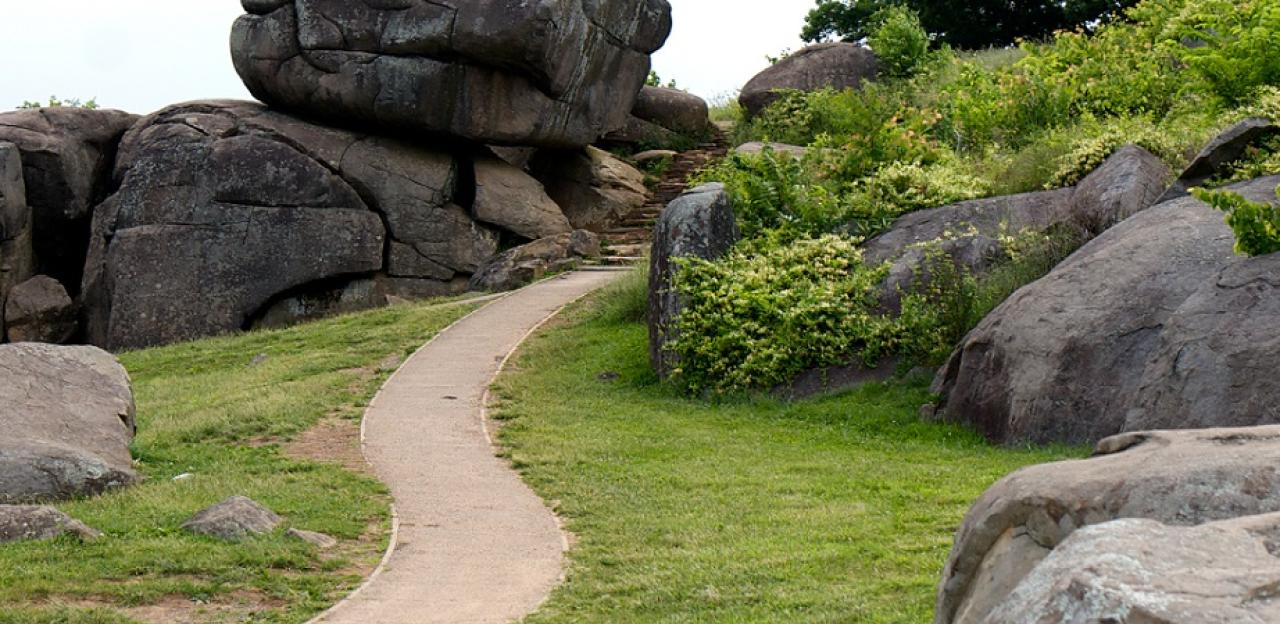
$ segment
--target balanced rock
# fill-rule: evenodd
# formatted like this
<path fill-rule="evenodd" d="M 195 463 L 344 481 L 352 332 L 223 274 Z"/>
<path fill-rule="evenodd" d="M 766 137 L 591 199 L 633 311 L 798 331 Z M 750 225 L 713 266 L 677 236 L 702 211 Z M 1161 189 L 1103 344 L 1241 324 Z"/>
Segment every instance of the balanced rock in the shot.
<path fill-rule="evenodd" d="M 14 542 L 52 539 L 65 535 L 69 535 L 88 541 L 102 537 L 101 533 L 51 507 L 39 506 L 0 505 L 0 544 Z"/>
<path fill-rule="evenodd" d="M 0 114 L 0 142 L 12 142 L 20 151 L 25 180 L 27 204 L 31 207 L 34 251 L 37 263 L 36 272 L 51 276 L 70 288 L 74 296 L 78 291 L 88 245 L 92 210 L 108 193 L 117 145 L 123 134 L 138 120 L 137 116 L 114 110 L 58 107 L 24 110 Z"/>
<path fill-rule="evenodd" d="M 1088 243 L 1044 278 L 1016 292 L 971 332 L 939 373 L 933 387 L 943 398 L 939 418 L 973 425 L 994 442 L 1006 444 L 1043 443 L 1091 443 L 1114 434 L 1157 426 L 1175 428 L 1275 422 L 1268 410 L 1255 410 L 1275 394 L 1275 385 L 1248 368 L 1270 361 L 1262 352 L 1271 341 L 1268 322 L 1273 304 L 1266 300 L 1270 280 L 1240 281 L 1266 272 L 1270 259 L 1244 260 L 1233 253 L 1234 237 L 1220 212 L 1189 196 L 1142 211 Z M 1245 327 L 1228 325 L 1238 338 L 1207 337 L 1217 321 L 1194 317 L 1225 306 L 1241 308 L 1231 312 Z M 1231 187 L 1254 201 L 1274 201 L 1278 179 L 1274 176 Z M 1209 352 L 1216 347 L 1228 350 L 1218 356 Z M 1216 392 L 1197 402 L 1197 393 Z M 1224 361 L 1234 353 L 1245 359 Z M 1155 409 L 1178 409 L 1161 415 Z M 1212 404 L 1215 397 L 1227 403 Z"/>
<path fill-rule="evenodd" d="M 1077 531 L 1019 584 L 984 624 L 1018 624 L 1026 622 L 1102 622 L 1120 624 L 1174 623 L 1235 624 L 1246 622 L 1270 623 L 1280 621 L 1277 589 L 1280 585 L 1280 514 L 1270 514 L 1190 527 L 1173 527 L 1149 520 L 1122 520 Z"/>
<path fill-rule="evenodd" d="M 602 250 L 599 237 L 593 233 L 582 229 L 573 232 L 545 238 L 520 246 L 498 255 L 472 277 L 470 284 L 472 290 L 497 292 L 517 289 L 536 281 L 551 273 L 576 268 L 582 259 L 598 258 Z"/>
<path fill-rule="evenodd" d="M 24 503 L 59 500 L 99 494 L 111 488 L 129 485 L 136 481 L 129 446 L 135 432 L 134 407 L 129 378 L 122 366 L 108 353 L 92 347 L 66 347 L 29 343 L 0 346 L 0 503 Z"/>
<path fill-rule="evenodd" d="M 476 186 L 473 213 L 478 220 L 501 227 L 522 237 L 530 240 L 572 232 L 573 228 L 558 205 L 548 196 L 542 184 L 518 168 L 498 158 L 480 158 L 475 163 L 475 180 Z"/>
<path fill-rule="evenodd" d="M 242 0 L 248 14 L 238 20 L 232 33 L 232 56 L 241 78 L 256 97 L 282 109 L 297 111 L 339 123 L 358 122 L 409 133 L 442 133 L 486 143 L 570 148 L 588 145 L 601 135 L 623 125 L 650 68 L 649 55 L 662 46 L 671 30 L 671 9 L 666 0 L 545 0 L 517 3 L 496 0 L 383 2 L 318 0 Z"/>
<path fill-rule="evenodd" d="M 253 500 L 243 496 L 234 496 L 197 513 L 183 525 L 181 529 L 197 534 L 224 540 L 232 541 L 255 535 L 266 535 L 282 524 L 282 519 L 271 510 Z"/>
<path fill-rule="evenodd" d="M 7 337 L 10 342 L 39 342 L 61 344 L 71 341 L 78 328 L 75 305 L 63 286 L 56 280 L 46 276 L 37 276 L 13 288 L 4 307 L 4 317 Z"/>
<path fill-rule="evenodd" d="M 638 118 L 695 139 L 704 136 L 711 128 L 708 105 L 705 100 L 693 94 L 677 89 L 646 86 L 641 89 L 631 113 Z"/>
<path fill-rule="evenodd" d="M 544 151 L 537 156 L 532 165 L 534 173 L 546 186 L 547 193 L 559 205 L 573 228 L 601 233 L 626 216 L 644 205 L 648 198 L 648 191 L 644 183 L 644 174 L 605 151 L 594 147 L 588 147 L 583 150 L 567 152 L 559 151 Z"/>
<path fill-rule="evenodd" d="M 10 143 L 0 142 L 0 308 L 2 308 L 10 291 L 15 287 L 32 276 L 34 269 L 34 260 L 32 248 L 32 228 L 31 211 L 26 202 L 25 189 L 20 154 L 16 146 Z M 5 327 L 0 322 L 0 338 Z"/>
<path fill-rule="evenodd" d="M 1253 428 L 1131 433 L 1102 440 L 1094 458 L 1027 467 L 996 483 L 975 503 L 959 529 L 940 586 L 935 621 L 939 624 L 964 624 L 989 622 L 988 616 L 1033 569 L 1081 528 L 1124 518 L 1151 519 L 1165 524 L 1186 526 L 1280 511 L 1280 476 L 1274 468 L 1280 457 L 1280 426 Z"/>
<path fill-rule="evenodd" d="M 711 183 L 689 190 L 667 206 L 654 229 L 650 265 L 648 316 L 650 360 L 659 377 L 667 378 L 679 363 L 668 345 L 677 338 L 676 325 L 680 314 L 686 305 L 684 298 L 672 290 L 677 267 L 676 258 L 691 257 L 712 260 L 723 256 L 736 244 L 740 236 L 730 196 L 721 183 Z"/>
<path fill-rule="evenodd" d="M 83 290 L 88 341 L 112 349 L 143 347 L 233 331 L 247 327 L 277 300 L 298 295 L 300 289 L 332 290 L 334 281 L 371 278 L 382 272 L 392 277 L 450 282 L 473 273 L 498 250 L 499 233 L 477 222 L 458 202 L 471 191 L 459 188 L 459 158 L 449 153 L 307 123 L 247 102 L 218 101 L 181 104 L 161 111 L 138 123 L 122 141 L 116 174 L 120 189 L 98 209 Z"/>
<path fill-rule="evenodd" d="M 871 50 L 858 44 L 842 42 L 830 42 L 806 47 L 782 59 L 750 80 L 743 88 L 739 100 L 749 116 L 756 116 L 780 97 L 777 90 L 795 90 L 810 92 L 828 88 L 839 90 L 859 88 L 864 81 L 873 80 L 878 76 L 879 61 Z"/>

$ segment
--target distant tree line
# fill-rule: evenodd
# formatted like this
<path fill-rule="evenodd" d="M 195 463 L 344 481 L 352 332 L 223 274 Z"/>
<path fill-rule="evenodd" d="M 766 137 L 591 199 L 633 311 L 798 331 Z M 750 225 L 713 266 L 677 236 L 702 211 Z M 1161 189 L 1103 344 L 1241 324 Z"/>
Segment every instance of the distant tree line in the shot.
<path fill-rule="evenodd" d="M 973 49 L 1009 45 L 1020 39 L 1042 39 L 1059 30 L 1090 28 L 1101 20 L 1106 19 L 1135 4 L 1137 0 L 973 0 L 961 2 L 954 0 L 817 0 L 817 5 L 808 15 L 802 37 L 807 41 L 814 42 L 834 37 L 851 41 L 859 41 L 867 37 L 874 26 L 873 16 L 889 6 L 905 6 L 918 13 L 922 24 L 936 44 L 946 44 L 959 49 Z"/>

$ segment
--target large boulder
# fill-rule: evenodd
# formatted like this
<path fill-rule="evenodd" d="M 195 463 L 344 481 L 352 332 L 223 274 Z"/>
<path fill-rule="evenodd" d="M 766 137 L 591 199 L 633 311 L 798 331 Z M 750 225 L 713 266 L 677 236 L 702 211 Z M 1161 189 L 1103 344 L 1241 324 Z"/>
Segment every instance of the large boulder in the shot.
<path fill-rule="evenodd" d="M 1186 526 L 1280 511 L 1280 474 L 1274 469 L 1280 459 L 1280 426 L 1245 429 L 1224 429 L 1131 433 L 1102 440 L 1094 458 L 1027 467 L 994 484 L 972 507 L 958 531 L 940 585 L 935 621 L 939 624 L 972 624 L 990 622 L 989 616 L 1033 570 L 1081 528 L 1127 518 L 1147 519 L 1170 525 Z"/>
<path fill-rule="evenodd" d="M 134 115 L 114 110 L 60 107 L 24 110 L 0 114 L 0 142 L 12 142 L 21 152 L 27 201 L 32 210 L 32 233 L 37 272 L 53 277 L 78 292 L 88 244 L 93 209 L 109 192 L 113 164 L 118 143 L 122 136 L 139 118 Z"/>
<path fill-rule="evenodd" d="M 691 148 L 694 142 L 679 133 L 647 120 L 631 115 L 622 126 L 604 135 L 596 144 L 611 149 L 618 147 L 630 150 L 644 150 L 665 149 L 681 151 Z"/>
<path fill-rule="evenodd" d="M 476 219 L 502 228 L 530 240 L 572 232 L 573 228 L 558 205 L 548 196 L 542 184 L 518 168 L 500 158 L 479 158 L 475 163 L 475 181 L 476 185 L 473 212 Z"/>
<path fill-rule="evenodd" d="M 0 504 L 59 500 L 91 495 L 136 482 L 129 446 L 135 432 L 134 407 L 128 374 L 112 355 L 92 347 L 67 347 L 28 343 L 0 346 Z"/>
<path fill-rule="evenodd" d="M 941 419 L 971 424 L 994 442 L 1006 444 L 1043 443 L 1091 443 L 1112 434 L 1154 427 L 1181 427 L 1274 422 L 1265 406 L 1276 387 L 1251 367 L 1269 365 L 1270 321 L 1276 305 L 1266 299 L 1272 287 L 1265 276 L 1272 259 L 1244 260 L 1233 253 L 1234 237 L 1220 212 L 1188 196 L 1150 208 L 1103 233 L 1040 280 L 1018 291 L 971 332 L 939 373 L 933 388 L 942 396 Z M 1275 201 L 1276 176 L 1231 187 L 1254 201 Z M 1227 320 L 1201 318 L 1206 312 L 1232 309 Z M 1206 332 L 1228 329 L 1239 337 L 1207 337 Z M 1216 393 L 1197 400 L 1198 392 Z"/>
<path fill-rule="evenodd" d="M 1032 572 L 984 623 L 989 624 L 1019 624 L 1027 622 L 1102 622 L 1120 624 L 1175 623 L 1226 624 L 1279 622 L 1276 588 L 1280 588 L 1280 513 L 1189 527 L 1171 527 L 1149 520 L 1122 520 L 1078 531 Z"/>
<path fill-rule="evenodd" d="M 1222 131 L 1207 143 L 1187 167 L 1173 186 L 1169 188 L 1162 199 L 1166 201 L 1186 196 L 1190 189 L 1202 186 L 1211 179 L 1228 173 L 1231 165 L 1244 157 L 1248 149 L 1269 138 L 1280 134 L 1280 125 L 1269 119 L 1256 117 L 1243 120 Z"/>
<path fill-rule="evenodd" d="M 668 88 L 645 86 L 638 95 L 631 113 L 637 118 L 654 123 L 669 130 L 694 138 L 700 138 L 708 133 L 711 127 L 709 108 L 705 100 L 695 95 L 681 90 Z"/>
<path fill-rule="evenodd" d="M 860 87 L 864 81 L 873 80 L 878 76 L 879 61 L 871 50 L 861 45 L 843 42 L 830 42 L 806 47 L 777 62 L 751 79 L 743 88 L 739 100 L 749 116 L 757 115 L 779 98 L 777 91 L 782 90 L 816 91 L 825 88 L 832 88 L 840 90 Z"/>
<path fill-rule="evenodd" d="M 38 342 L 61 344 L 69 342 L 77 332 L 78 325 L 74 303 L 63 286 L 56 280 L 47 276 L 37 276 L 17 286 L 11 291 L 3 309 L 4 323 L 8 342 Z"/>
<path fill-rule="evenodd" d="M 32 249 L 32 234 L 31 211 L 26 202 L 25 187 L 19 150 L 14 144 L 0 142 L 0 309 L 2 309 L 11 290 L 32 276 L 34 269 L 34 261 Z M 4 332 L 4 325 L 0 320 L 0 338 Z"/>
<path fill-rule="evenodd" d="M 650 265 L 648 316 L 650 360 L 661 378 L 667 378 L 679 364 L 675 354 L 666 346 L 678 337 L 675 326 L 686 303 L 672 288 L 679 258 L 690 257 L 712 260 L 723 256 L 736 244 L 740 236 L 730 197 L 722 184 L 712 183 L 689 190 L 667 206 L 654 229 Z"/>
<path fill-rule="evenodd" d="M 600 257 L 601 249 L 600 239 L 596 234 L 582 229 L 572 232 L 540 239 L 507 251 L 493 258 L 472 277 L 470 284 L 471 290 L 497 292 L 514 290 L 532 283 L 551 273 L 576 268 L 582 260 Z"/>
<path fill-rule="evenodd" d="M 234 24 L 231 49 L 236 69 L 252 93 L 266 103 L 340 123 L 362 123 L 408 133 L 443 133 L 487 143 L 571 148 L 586 146 L 603 134 L 623 125 L 650 68 L 649 55 L 663 46 L 671 27 L 671 10 L 667 0 L 543 0 L 515 3 L 504 0 L 371 2 L 366 0 L 242 0 L 247 14 Z"/>
<path fill-rule="evenodd" d="M 543 182 L 549 195 L 561 208 L 573 228 L 602 232 L 644 205 L 649 195 L 642 172 L 605 151 L 594 147 L 588 147 L 583 150 L 571 151 L 544 151 L 539 153 L 532 164 L 534 175 Z"/>
<path fill-rule="evenodd" d="M 312 287 L 326 291 L 339 282 L 368 278 L 381 270 L 393 277 L 447 281 L 476 272 L 498 249 L 499 234 L 473 220 L 467 209 L 455 204 L 465 193 L 458 188 L 459 157 L 413 145 L 314 125 L 269 110 L 256 103 L 221 101 L 188 103 L 165 109 L 138 123 L 122 140 L 116 174 L 121 188 L 98 209 L 83 289 L 87 340 L 110 349 L 137 348 L 239 330 L 278 299 Z"/>
<path fill-rule="evenodd" d="M 1000 238 L 1028 231 L 1062 236 L 1082 242 L 1155 204 L 1167 185 L 1172 172 L 1155 156 L 1137 145 L 1128 145 L 1118 150 L 1076 187 L 1048 191 L 974 200 L 908 214 L 898 219 L 889 230 L 864 244 L 865 257 L 869 263 L 892 262 L 889 275 L 882 288 L 882 305 L 887 310 L 897 312 L 902 294 L 920 288 L 928 279 L 930 264 L 943 256 L 969 275 L 982 275 L 1008 258 Z"/>

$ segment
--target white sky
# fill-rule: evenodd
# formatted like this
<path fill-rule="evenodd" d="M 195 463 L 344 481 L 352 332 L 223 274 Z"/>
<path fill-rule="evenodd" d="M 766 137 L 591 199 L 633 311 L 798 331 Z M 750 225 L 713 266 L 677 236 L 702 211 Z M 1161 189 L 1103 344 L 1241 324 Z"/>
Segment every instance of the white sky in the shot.
<path fill-rule="evenodd" d="M 169 104 L 201 98 L 249 98 L 231 64 L 227 43 L 231 24 L 242 12 L 239 0 L 1 0 L 4 6 L 0 26 L 0 110 L 12 109 L 26 100 L 43 100 L 54 94 L 62 98 L 96 98 L 101 106 L 148 113 Z M 671 0 L 676 24 L 666 47 L 654 57 L 654 68 L 664 80 L 675 79 L 680 86 L 710 100 L 734 92 L 767 64 L 765 56 L 802 46 L 798 34 L 813 0 Z"/>

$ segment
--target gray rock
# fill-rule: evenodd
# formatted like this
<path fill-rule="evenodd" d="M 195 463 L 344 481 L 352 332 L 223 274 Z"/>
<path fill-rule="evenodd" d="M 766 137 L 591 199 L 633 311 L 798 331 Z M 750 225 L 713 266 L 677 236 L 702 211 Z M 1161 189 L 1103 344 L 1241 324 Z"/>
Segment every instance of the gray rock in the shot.
<path fill-rule="evenodd" d="M 34 269 L 34 259 L 32 247 L 32 226 L 31 211 L 26 202 L 25 187 L 19 150 L 13 144 L 0 142 L 0 309 L 4 306 L 7 296 L 12 289 L 32 276 Z M 0 320 L 0 338 L 4 332 L 4 323 Z"/>
<path fill-rule="evenodd" d="M 808 148 L 794 145 L 772 142 L 763 142 L 755 141 L 740 145 L 733 150 L 741 154 L 750 154 L 754 155 L 763 153 L 767 148 L 775 153 L 793 156 L 798 158 L 802 158 L 807 154 Z"/>
<path fill-rule="evenodd" d="M 1238 261 L 1232 250 L 1234 238 L 1219 212 L 1189 196 L 1148 209 L 1101 234 L 1040 280 L 1018 291 L 968 335 L 935 380 L 934 390 L 944 397 L 939 418 L 973 425 L 994 442 L 1006 444 L 1041 443 L 1091 443 L 1112 434 L 1180 421 L 1188 426 L 1234 422 L 1244 418 L 1200 403 L 1166 418 L 1149 410 L 1160 401 L 1180 404 L 1172 395 L 1158 400 L 1155 395 L 1189 379 L 1212 385 L 1244 373 L 1246 366 L 1236 371 L 1209 368 L 1141 389 L 1149 361 L 1165 372 L 1178 365 L 1173 348 L 1197 337 L 1169 330 L 1180 308 L 1201 288 L 1211 289 L 1192 306 L 1232 304 L 1229 286 L 1216 294 L 1208 284 L 1248 273 L 1223 273 L 1224 268 Z M 1274 201 L 1278 178 L 1270 177 L 1232 187 L 1254 201 Z M 1234 389 L 1246 398 L 1233 405 L 1247 405 L 1271 391 L 1256 375 L 1250 377 L 1252 389 Z M 1177 320 L 1204 329 L 1212 321 Z M 1268 340 L 1255 330 L 1241 340 Z M 1129 418 L 1129 410 L 1137 405 L 1148 410 Z M 1257 314 L 1269 314 L 1269 304 L 1258 303 Z M 1249 288 L 1265 293 L 1266 283 L 1252 283 Z"/>
<path fill-rule="evenodd" d="M 1069 210 L 1073 224 L 1092 237 L 1157 203 L 1167 187 L 1172 173 L 1162 160 L 1139 146 L 1131 144 L 1119 149 L 1097 169 L 1079 183 L 1072 196 Z"/>
<path fill-rule="evenodd" d="M 1190 527 L 1172 527 L 1148 520 L 1123 520 L 1079 530 L 1037 567 L 984 622 L 988 624 L 1017 624 L 1027 622 L 1102 622 L 1120 624 L 1179 623 L 1224 624 L 1280 622 L 1277 604 L 1280 570 L 1276 559 L 1280 552 L 1280 514 L 1271 514 Z"/>
<path fill-rule="evenodd" d="M 740 236 L 730 197 L 722 184 L 714 183 L 691 189 L 667 206 L 654 229 L 650 266 L 648 314 L 650 360 L 661 378 L 667 378 L 679 363 L 676 357 L 666 346 L 677 338 L 675 325 L 685 305 L 683 298 L 672 291 L 673 279 L 678 268 L 675 262 L 676 258 L 693 257 L 710 260 L 722 257 L 736 244 Z"/>
<path fill-rule="evenodd" d="M 645 186 L 643 173 L 603 150 L 588 146 L 585 150 L 569 152 L 543 151 L 535 159 L 533 167 L 534 175 L 543 182 L 549 195 L 560 207 L 573 228 L 601 232 L 644 205 L 648 198 L 648 191 Z"/>
<path fill-rule="evenodd" d="M 273 531 L 282 523 L 282 519 L 268 508 L 244 496 L 234 496 L 199 512 L 180 527 L 189 532 L 229 541 L 237 540 L 254 535 L 264 535 Z"/>
<path fill-rule="evenodd" d="M 521 170 L 500 159 L 480 157 L 475 163 L 475 177 L 476 187 L 473 213 L 476 219 L 502 228 L 530 240 L 572 232 L 573 228 L 558 205 L 548 196 L 542 184 Z"/>
<path fill-rule="evenodd" d="M 0 346 L 0 503 L 31 503 L 95 495 L 112 488 L 129 485 L 136 481 L 129 446 L 135 432 L 134 405 L 128 375 L 112 355 L 92 347 L 64 347 L 42 344 L 26 343 Z"/>
<path fill-rule="evenodd" d="M 814 45 L 802 49 L 781 60 L 757 75 L 743 87 L 739 101 L 750 117 L 757 115 L 779 98 L 776 90 L 798 90 L 808 92 L 830 87 L 839 90 L 860 87 L 863 82 L 877 78 L 879 63 L 877 57 L 868 48 L 852 43 L 834 42 Z"/>
<path fill-rule="evenodd" d="M 608 148 L 619 147 L 644 150 L 667 149 L 681 151 L 689 148 L 694 144 L 692 140 L 676 132 L 649 121 L 644 120 L 634 116 L 630 116 L 621 127 L 605 134 L 597 144 Z"/>
<path fill-rule="evenodd" d="M 542 278 L 550 273 L 576 268 L 580 260 L 599 257 L 601 249 L 599 237 L 593 233 L 582 229 L 574 232 L 540 239 L 498 255 L 472 277 L 470 284 L 472 290 L 497 292 L 518 289 Z"/>
<path fill-rule="evenodd" d="M 65 344 L 73 338 L 78 328 L 75 305 L 62 284 L 47 276 L 37 276 L 13 288 L 4 307 L 4 315 L 7 337 L 10 342 L 40 342 L 56 344 Z"/>
<path fill-rule="evenodd" d="M 1266 139 L 1280 134 L 1280 126 L 1266 118 L 1249 118 L 1238 123 L 1225 130 L 1215 137 L 1204 147 L 1162 199 L 1167 201 L 1188 195 L 1189 189 L 1201 186 L 1213 178 L 1225 174 L 1230 164 L 1242 159 L 1248 148 Z"/>
<path fill-rule="evenodd" d="M 322 550 L 328 550 L 334 548 L 339 544 L 338 540 L 326 534 L 293 528 L 291 528 L 285 531 L 285 536 L 308 543 Z"/>
<path fill-rule="evenodd" d="M 1142 518 L 1172 525 L 1186 526 L 1280 511 L 1280 474 L 1274 469 L 1280 458 L 1280 426 L 1245 429 L 1223 429 L 1129 433 L 1101 441 L 1095 458 L 1026 467 L 995 484 L 974 504 L 957 533 L 940 585 L 935 623 L 962 624 L 989 622 L 988 616 L 1039 563 L 1065 543 L 1080 528 L 1125 518 Z"/>
<path fill-rule="evenodd" d="M 654 123 L 669 130 L 694 138 L 699 138 L 707 134 L 711 127 L 708 105 L 702 98 L 684 91 L 667 88 L 646 86 L 641 89 L 631 113 L 637 118 Z"/>
<path fill-rule="evenodd" d="M 345 123 L 361 123 L 409 133 L 444 133 L 485 143 L 573 148 L 585 146 L 609 130 L 622 126 L 649 71 L 649 55 L 663 45 L 672 25 L 667 0 L 594 0 L 586 3 L 555 0 L 517 3 L 489 0 L 394 3 L 338 0 L 244 1 L 247 14 L 237 21 L 232 34 L 232 55 L 237 70 L 254 96 L 277 107 Z"/>
<path fill-rule="evenodd" d="M 32 233 L 36 263 L 35 272 L 51 276 L 68 286 L 76 294 L 79 288 L 89 239 L 92 210 L 107 194 L 111 184 L 111 173 L 117 145 L 122 135 L 138 120 L 137 116 L 114 110 L 60 107 L 25 110 L 0 114 L 0 142 L 12 142 L 21 151 L 27 201 L 32 210 Z"/>
<path fill-rule="evenodd" d="M 665 159 L 673 159 L 679 155 L 678 151 L 670 150 L 650 150 L 638 153 L 630 157 L 630 160 L 638 165 L 642 165 L 654 161 L 659 161 Z"/>
<path fill-rule="evenodd" d="M 275 302 L 301 292 L 323 291 L 357 277 L 372 278 L 379 270 L 398 278 L 449 281 L 475 271 L 498 250 L 498 233 L 475 222 L 456 202 L 469 192 L 459 188 L 459 164 L 449 153 L 307 123 L 247 102 L 216 101 L 187 103 L 165 109 L 136 124 L 121 143 L 117 173 L 121 188 L 99 208 L 83 288 L 88 341 L 112 349 L 151 346 L 243 329 Z"/>
<path fill-rule="evenodd" d="M 402 302 L 461 295 L 467 291 L 469 279 L 463 276 L 445 280 L 394 277 L 379 275 L 371 278 L 362 277 L 346 281 L 339 280 L 331 284 L 313 284 L 301 290 L 287 293 L 265 307 L 264 311 L 249 322 L 253 329 L 283 328 L 305 322 L 378 308 Z"/>
<path fill-rule="evenodd" d="M 52 539 L 65 535 L 73 536 L 85 541 L 95 540 L 101 537 L 101 533 L 51 507 L 33 506 L 0 505 L 0 544 L 23 541 L 31 541 Z"/>

